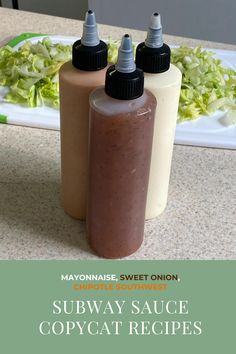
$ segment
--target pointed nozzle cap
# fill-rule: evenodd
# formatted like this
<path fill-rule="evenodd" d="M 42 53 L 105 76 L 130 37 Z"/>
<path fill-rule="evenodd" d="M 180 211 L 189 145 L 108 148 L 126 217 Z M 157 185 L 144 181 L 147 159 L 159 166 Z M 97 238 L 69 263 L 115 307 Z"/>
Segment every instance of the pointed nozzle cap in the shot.
<path fill-rule="evenodd" d="M 75 68 L 86 71 L 95 71 L 103 69 L 107 66 L 107 57 L 108 51 L 106 43 L 100 40 L 99 39 L 97 30 L 97 26 L 94 12 L 90 10 L 86 13 L 83 29 L 83 34 L 81 39 L 73 43 L 72 50 L 72 63 Z"/>
<path fill-rule="evenodd" d="M 162 28 L 161 21 L 161 15 L 159 13 L 155 13 L 153 14 L 152 15 L 150 21 L 150 26 L 148 26 L 152 29 L 160 29 Z"/>
<path fill-rule="evenodd" d="M 164 72 L 168 70 L 170 66 L 170 62 L 171 52 L 169 46 L 163 43 L 162 33 L 161 16 L 157 13 L 152 14 L 147 34 L 146 40 L 138 45 L 136 51 L 136 66 L 141 69 L 145 72 L 150 73 L 160 73 Z"/>
<path fill-rule="evenodd" d="M 146 39 L 145 41 L 145 45 L 150 48 L 158 48 L 162 46 L 163 44 L 162 31 L 161 18 L 160 14 L 157 13 L 153 13 L 151 17 Z"/>
<path fill-rule="evenodd" d="M 90 10 L 86 13 L 85 18 L 85 20 L 83 26 L 83 32 L 81 40 L 82 45 L 91 47 L 93 46 L 97 46 L 100 42 L 98 35 L 96 20 L 94 12 L 91 10 Z"/>
<path fill-rule="evenodd" d="M 118 55 L 117 64 L 116 62 L 115 69 L 118 71 L 122 73 L 130 73 L 136 70 L 136 66 L 134 61 L 134 57 L 132 41 L 131 37 L 127 34 L 125 34 L 122 38 L 121 44 L 119 48 Z"/>

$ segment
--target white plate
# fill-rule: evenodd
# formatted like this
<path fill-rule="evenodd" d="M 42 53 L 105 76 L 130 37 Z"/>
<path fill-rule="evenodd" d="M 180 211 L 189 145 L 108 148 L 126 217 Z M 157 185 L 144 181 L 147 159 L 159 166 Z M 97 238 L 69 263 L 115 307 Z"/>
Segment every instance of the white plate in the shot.
<path fill-rule="evenodd" d="M 217 111 L 211 116 L 202 116 L 196 120 L 177 124 L 175 138 L 175 144 L 223 148 L 236 149 L 236 125 L 230 126 L 226 126 L 224 122 L 224 118 L 228 112 Z M 3 102 L 3 95 L 6 89 L 0 88 L 0 114 L 7 116 L 7 123 L 25 126 L 60 130 L 59 114 L 58 110 L 47 107 L 29 108 L 14 104 L 8 104 Z M 213 49 L 204 48 L 207 50 L 214 52 L 216 57 L 220 59 L 225 67 L 229 67 L 236 70 L 236 51 Z M 71 44 L 79 38 L 75 37 L 58 36 L 49 36 L 52 41 L 56 43 L 60 42 L 64 44 Z M 35 43 L 43 38 L 45 36 L 37 36 L 29 39 L 31 42 Z M 25 43 L 25 39 L 13 47 L 17 49 Z"/>

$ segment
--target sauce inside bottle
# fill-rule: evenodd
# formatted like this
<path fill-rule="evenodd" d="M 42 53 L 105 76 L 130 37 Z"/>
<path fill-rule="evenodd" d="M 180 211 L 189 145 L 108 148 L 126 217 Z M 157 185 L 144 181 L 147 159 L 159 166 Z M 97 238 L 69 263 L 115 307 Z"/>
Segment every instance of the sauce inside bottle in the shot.
<path fill-rule="evenodd" d="M 89 184 L 87 226 L 88 237 L 92 249 L 100 256 L 108 258 L 119 258 L 127 256 L 136 251 L 141 245 L 143 240 L 146 202 L 153 132 L 154 117 L 156 105 L 156 98 L 148 91 L 143 89 L 143 74 L 141 70 L 136 69 L 133 57 L 132 42 L 128 34 L 122 38 L 121 46 L 119 50 L 118 61 L 116 65 L 109 68 L 106 75 L 105 89 L 101 87 L 93 91 L 90 96 L 90 141 L 89 164 Z"/>
<path fill-rule="evenodd" d="M 61 135 L 61 169 L 62 191 L 62 202 L 64 210 L 72 217 L 84 220 L 86 215 L 87 186 L 88 172 L 88 145 L 89 123 L 89 95 L 93 89 L 104 84 L 107 65 L 107 45 L 103 42 L 99 40 L 94 12 L 89 10 L 86 14 L 82 38 L 73 44 L 72 61 L 64 64 L 61 68 L 59 73 L 60 95 L 60 113 Z"/>
<path fill-rule="evenodd" d="M 169 182 L 174 139 L 181 83 L 182 76 L 180 70 L 175 66 L 170 63 L 171 50 L 163 41 L 162 36 L 161 14 L 155 13 L 151 16 L 150 24 L 145 42 L 139 44 L 136 51 L 136 65 L 144 71 L 145 83 L 145 87 L 153 93 L 157 101 L 157 107 L 155 120 L 151 163 L 147 201 L 146 210 L 146 219 L 150 219 L 156 217 L 162 213 L 166 206 L 167 202 Z"/>

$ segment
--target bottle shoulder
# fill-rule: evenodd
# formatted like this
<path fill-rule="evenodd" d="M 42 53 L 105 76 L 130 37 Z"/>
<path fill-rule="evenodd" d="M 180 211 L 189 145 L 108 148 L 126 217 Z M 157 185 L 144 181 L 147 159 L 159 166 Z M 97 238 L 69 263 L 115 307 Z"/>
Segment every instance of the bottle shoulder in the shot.
<path fill-rule="evenodd" d="M 72 61 L 71 61 L 64 63 L 61 67 L 59 71 L 59 77 L 60 81 L 65 81 L 75 85 L 76 84 L 85 86 L 89 86 L 94 83 L 96 85 L 100 85 L 104 84 L 105 77 L 106 71 L 108 67 L 105 68 L 100 70 L 94 71 L 86 71 L 80 70 L 76 68 L 72 65 Z"/>
<path fill-rule="evenodd" d="M 175 85 L 180 86 L 182 78 L 182 74 L 181 72 L 175 65 L 171 64 L 169 69 L 165 72 L 161 73 L 144 73 L 145 81 L 145 87 L 147 88 L 151 87 L 149 89 L 166 87 Z"/>
<path fill-rule="evenodd" d="M 150 91 L 145 89 L 143 94 L 141 97 L 131 100 L 121 100 L 113 98 L 107 95 L 105 91 L 104 87 L 99 87 L 91 92 L 90 97 L 90 107 L 94 110 L 108 116 L 126 113 L 131 113 L 137 111 L 141 109 L 147 110 L 147 111 L 156 106 L 156 99 L 154 95 Z"/>

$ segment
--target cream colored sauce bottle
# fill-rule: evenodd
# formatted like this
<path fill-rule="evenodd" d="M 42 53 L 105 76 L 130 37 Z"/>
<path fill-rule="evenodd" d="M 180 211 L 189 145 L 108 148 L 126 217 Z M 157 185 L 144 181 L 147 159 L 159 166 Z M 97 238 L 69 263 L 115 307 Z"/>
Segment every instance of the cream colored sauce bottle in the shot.
<path fill-rule="evenodd" d="M 157 102 L 157 106 L 154 127 L 154 131 L 151 162 L 148 190 L 146 209 L 146 219 L 150 219 L 156 217 L 162 213 L 166 207 L 167 201 L 172 157 L 179 98 L 181 85 L 182 75 L 179 69 L 170 63 L 170 50 L 168 46 L 162 42 L 162 36 L 160 19 L 160 15 L 156 13 L 151 16 L 151 22 L 145 42 L 140 44 L 137 48 L 136 55 L 136 66 L 144 70 L 145 84 L 145 88 L 149 90 L 155 95 Z"/>
<path fill-rule="evenodd" d="M 86 13 L 82 39 L 73 44 L 72 60 L 61 67 L 59 74 L 60 98 L 61 146 L 61 171 L 62 193 L 62 203 L 65 212 L 71 216 L 78 219 L 84 220 L 86 216 L 87 184 L 88 176 L 88 145 L 89 123 L 89 96 L 92 90 L 99 86 L 104 85 L 107 66 L 107 45 L 98 39 L 97 29 L 94 12 L 90 11 Z"/>

